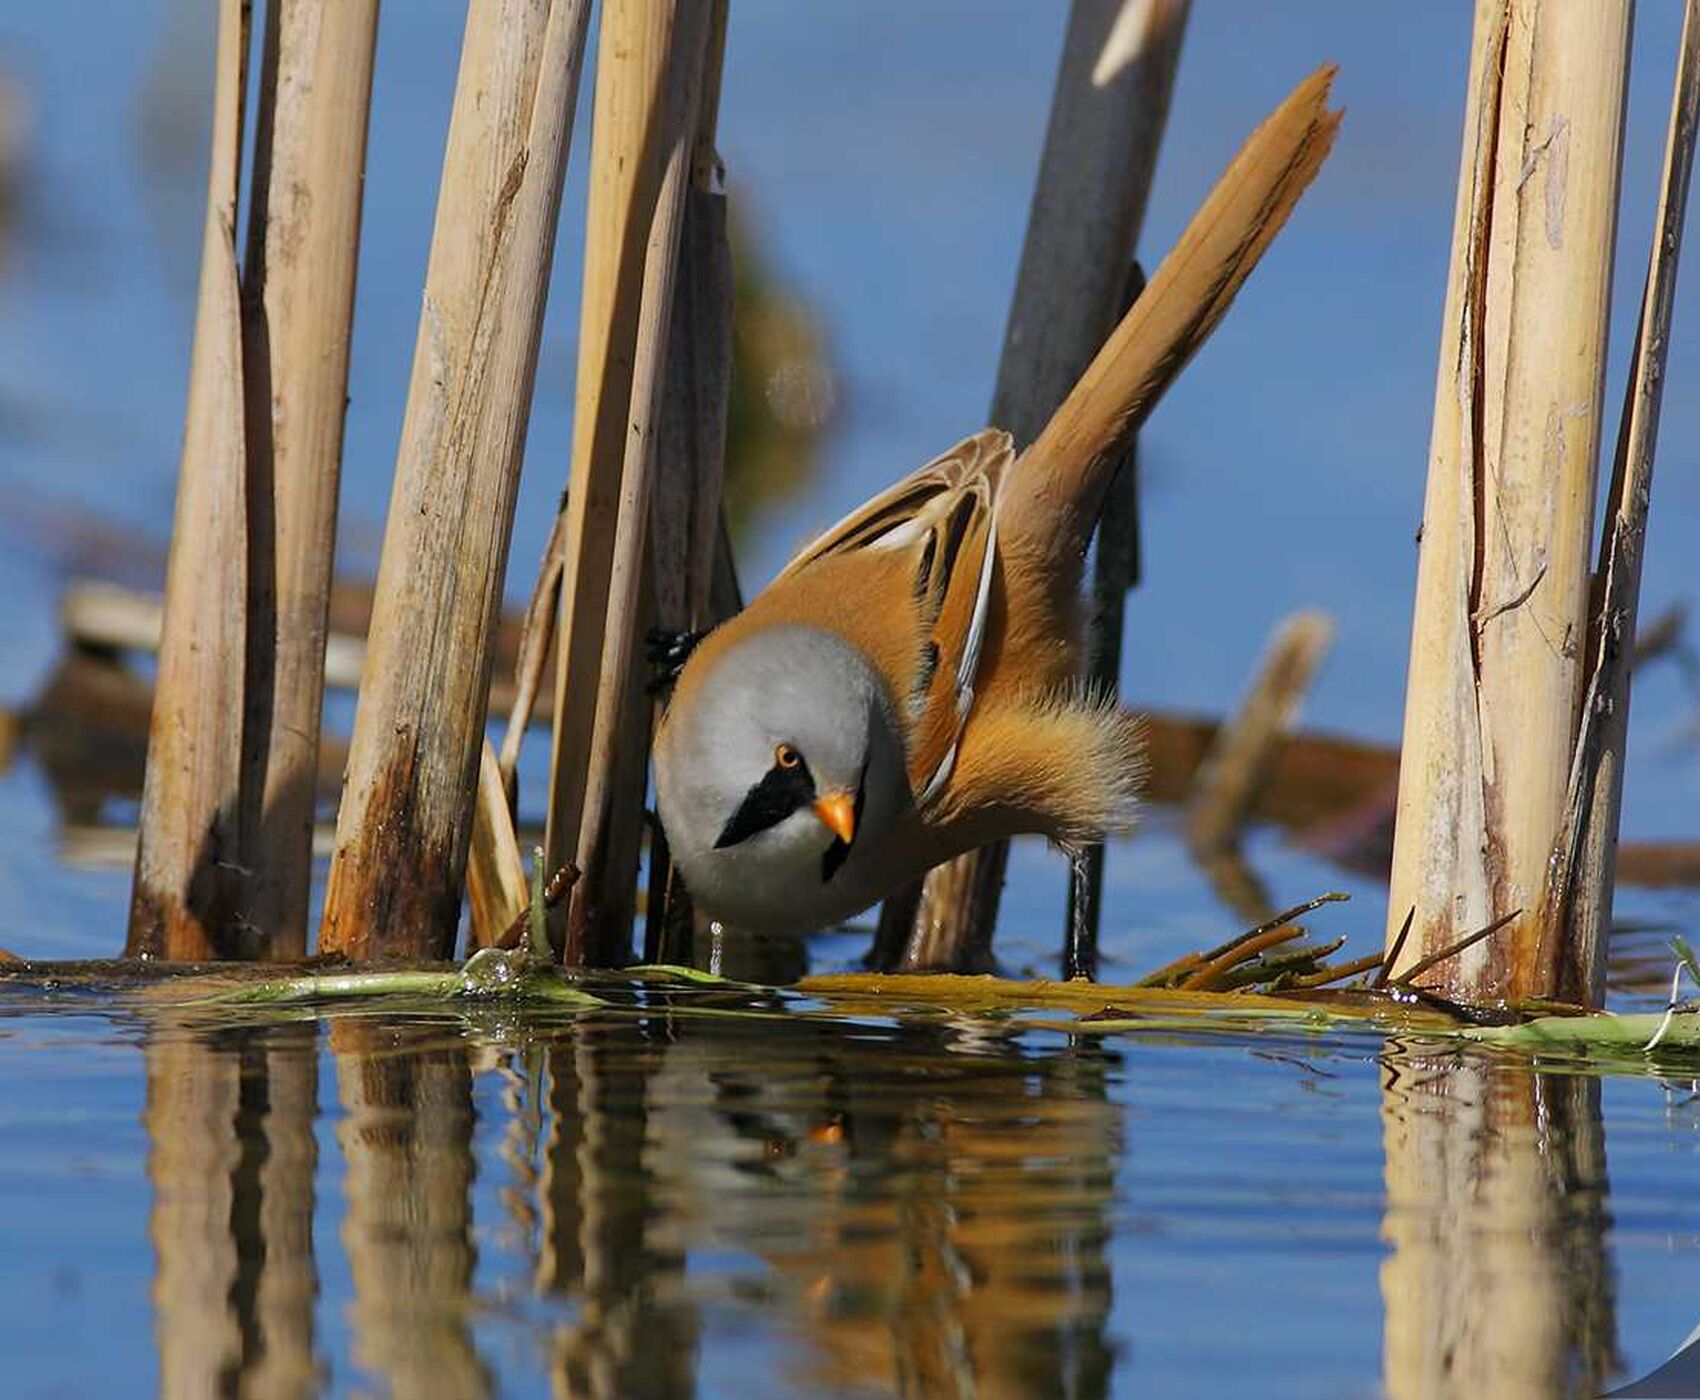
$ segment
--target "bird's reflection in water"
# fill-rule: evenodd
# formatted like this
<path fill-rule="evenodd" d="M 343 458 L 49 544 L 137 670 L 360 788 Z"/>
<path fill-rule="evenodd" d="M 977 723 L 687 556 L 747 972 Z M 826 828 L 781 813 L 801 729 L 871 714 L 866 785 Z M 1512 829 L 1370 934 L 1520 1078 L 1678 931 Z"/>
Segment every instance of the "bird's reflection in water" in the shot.
<path fill-rule="evenodd" d="M 490 1395 L 512 1365 L 533 1366 L 562 1397 L 694 1397 L 708 1357 L 722 1376 L 748 1349 L 751 1394 L 1103 1397 L 1116 1351 L 1108 1335 L 1110 1206 L 1122 1133 L 1121 1111 L 1107 1100 L 1105 1052 L 1052 1036 L 1043 1047 L 951 1027 L 910 1030 L 786 1019 L 709 1022 L 658 1014 L 640 1019 L 585 1019 L 548 1034 L 489 1038 L 452 1026 L 351 1017 L 319 1036 L 310 1025 L 207 1033 L 156 1023 L 150 1033 L 149 1127 L 162 1394 L 296 1396 L 351 1383 L 346 1368 L 387 1395 Z M 318 1047 L 331 1052 L 340 1107 L 330 1153 L 314 1157 Z M 348 1353 L 313 1330 L 320 1277 L 351 1280 L 352 1297 L 332 1300 Z M 527 1345 L 493 1362 L 490 1319 L 533 1330 Z M 340 1229 L 312 1236 L 315 1197 L 341 1203 Z M 488 1279 L 504 1273 L 529 1279 L 530 1300 L 501 1297 Z"/>

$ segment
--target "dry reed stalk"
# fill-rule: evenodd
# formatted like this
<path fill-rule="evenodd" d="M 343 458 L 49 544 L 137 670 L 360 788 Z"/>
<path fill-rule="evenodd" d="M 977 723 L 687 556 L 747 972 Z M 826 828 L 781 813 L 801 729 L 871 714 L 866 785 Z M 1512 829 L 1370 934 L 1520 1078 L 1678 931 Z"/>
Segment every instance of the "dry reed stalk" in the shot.
<path fill-rule="evenodd" d="M 650 562 L 633 636 L 646 635 L 653 626 L 675 635 L 708 628 L 736 609 L 714 609 L 715 566 L 722 539 L 721 503 L 732 369 L 733 271 L 727 229 L 726 198 L 718 189 L 720 165 L 713 143 L 726 20 L 725 0 L 714 0 L 683 222 L 657 433 L 646 552 Z M 646 826 L 650 839 L 648 924 L 666 917 L 668 901 L 686 898 L 672 871 L 660 827 L 646 822 L 644 804 L 651 740 L 663 707 L 627 678 L 628 693 L 615 747 L 607 857 L 599 880 L 595 962 L 622 962 L 629 951 L 639 860 Z"/>
<path fill-rule="evenodd" d="M 247 263 L 244 267 L 249 576 L 247 703 L 244 743 L 245 863 L 252 868 L 244 916 L 259 929 L 271 958 L 305 956 L 320 725 L 365 152 L 378 0 L 277 0 L 267 6 L 267 36 L 257 134 Z"/>
<path fill-rule="evenodd" d="M 374 603 L 369 647 L 330 875 L 320 948 L 353 956 L 447 956 L 453 947 L 491 676 L 491 658 L 589 9 L 588 0 L 473 0 L 468 15 L 396 477 Z"/>
<path fill-rule="evenodd" d="M 493 945 L 527 907 L 529 896 L 525 870 L 499 760 L 487 739 L 481 748 L 473 831 L 469 846 L 467 880 L 470 921 L 467 953 Z"/>
<path fill-rule="evenodd" d="M 1588 573 L 1629 38 L 1628 0 L 1591 3 L 1482 1 L 1477 10 L 1451 268 L 1446 302 L 1418 577 L 1389 913 L 1389 934 L 1413 907 L 1417 918 L 1403 957 L 1413 961 L 1514 909 L 1528 910 L 1504 939 L 1481 944 L 1454 965 L 1447 987 L 1461 1001 L 1551 994 L 1536 969 L 1540 898 L 1564 803 L 1581 693 Z"/>
<path fill-rule="evenodd" d="M 1298 710 L 1331 643 L 1334 629 L 1326 613 L 1311 611 L 1293 615 L 1279 626 L 1258 666 L 1251 688 L 1238 710 L 1217 733 L 1210 753 L 1196 774 L 1184 826 L 1193 853 L 1201 858 L 1234 849 L 1267 779 L 1276 750 L 1291 729 Z"/>
<path fill-rule="evenodd" d="M 518 656 L 514 670 L 514 697 L 498 758 L 503 787 L 509 806 L 515 801 L 515 784 L 518 759 L 525 732 L 532 722 L 547 658 L 551 655 L 565 561 L 565 510 L 558 511 L 544 553 L 537 580 L 522 623 Z"/>
<path fill-rule="evenodd" d="M 724 0 L 714 3 L 700 117 L 697 125 L 659 440 L 649 540 L 656 624 L 677 633 L 705 625 L 710 616 L 709 595 L 719 531 L 720 498 L 731 365 L 732 276 L 723 197 L 715 188 L 720 163 L 714 149 L 715 110 L 726 17 Z M 515 679 L 515 702 L 500 756 L 508 803 L 514 802 L 514 772 L 524 729 L 531 719 L 546 656 L 552 644 L 566 557 L 567 513 L 563 502 L 547 549 L 538 585 L 526 615 Z M 648 760 L 648 706 L 634 693 L 628 702 L 618 742 L 613 850 L 604 884 L 610 894 L 633 883 L 643 830 L 642 788 Z M 630 913 L 603 904 L 613 943 Z M 500 817 L 481 813 L 474 835 L 475 855 L 482 831 L 495 830 Z M 664 881 L 666 860 L 655 864 Z"/>
<path fill-rule="evenodd" d="M 732 369 L 733 278 L 725 196 L 709 187 L 693 185 L 687 196 L 683 246 L 666 385 L 664 389 L 651 526 L 651 554 L 658 626 L 674 633 L 705 628 L 723 619 L 713 605 L 713 581 L 721 534 L 720 515 Z"/>
<path fill-rule="evenodd" d="M 239 920 L 247 898 L 241 813 L 242 726 L 248 578 L 241 309 L 235 242 L 250 7 L 244 0 L 222 0 L 219 6 L 212 147 L 187 413 L 165 595 L 165 614 L 125 954 L 186 960 L 256 954 L 262 943 Z"/>
<path fill-rule="evenodd" d="M 634 677 L 641 623 L 650 612 L 647 546 L 659 427 L 662 418 L 687 191 L 692 179 L 699 105 L 712 16 L 706 0 L 682 0 L 676 5 L 654 6 L 643 27 L 656 36 L 662 57 L 646 100 L 645 142 L 661 165 L 653 206 L 631 210 L 645 237 L 620 484 L 595 697 L 595 715 L 573 863 L 584 873 L 569 898 L 564 960 L 580 966 L 593 951 L 603 961 L 629 918 L 642 799 L 642 758 L 634 759 L 628 737 L 649 711 Z M 606 12 L 617 21 L 624 12 L 615 4 Z"/>
<path fill-rule="evenodd" d="M 722 500 L 733 365 L 734 276 L 719 158 L 715 146 L 727 13 L 726 0 L 716 0 L 706 55 L 690 187 L 687 193 L 681 262 L 659 432 L 657 472 L 650 521 L 650 550 L 657 626 L 674 635 L 707 629 L 737 611 L 736 579 L 731 579 L 731 599 L 715 587 L 723 562 L 729 572 Z M 682 940 L 665 936 L 667 926 L 681 931 L 692 923 L 688 894 L 674 872 L 660 828 L 651 828 L 644 961 L 664 961 Z"/>
<path fill-rule="evenodd" d="M 1652 250 L 1629 379 L 1597 571 L 1600 607 L 1589 652 L 1595 657 L 1584 705 L 1564 816 L 1541 920 L 1537 976 L 1540 983 L 1592 1006 L 1603 1000 L 1606 941 L 1618 863 L 1618 834 L 1632 675 L 1637 659 L 1637 613 L 1655 451 L 1680 252 L 1700 113 L 1700 0 L 1690 0 L 1686 6 Z"/>
<path fill-rule="evenodd" d="M 992 403 L 991 422 L 1012 432 L 1019 448 L 1032 443 L 1073 388 L 1115 324 L 1153 177 L 1190 0 L 1074 0 Z M 989 945 L 1007 860 L 1007 843 L 998 843 L 929 873 L 900 964 L 905 970 L 961 966 Z"/>
<path fill-rule="evenodd" d="M 567 503 L 567 555 L 556 658 L 547 850 L 550 867 L 570 862 L 581 849 L 602 687 L 587 682 L 601 673 L 605 635 L 630 627 L 632 619 L 611 612 L 610 602 L 629 428 L 634 419 L 632 395 L 649 246 L 664 175 L 680 137 L 677 117 L 666 116 L 675 101 L 679 28 L 697 29 L 705 0 L 609 0 L 602 11 L 589 182 L 572 466 Z M 565 942 L 565 912 L 551 926 L 558 947 Z M 703 38 L 698 30 L 698 67 Z"/>

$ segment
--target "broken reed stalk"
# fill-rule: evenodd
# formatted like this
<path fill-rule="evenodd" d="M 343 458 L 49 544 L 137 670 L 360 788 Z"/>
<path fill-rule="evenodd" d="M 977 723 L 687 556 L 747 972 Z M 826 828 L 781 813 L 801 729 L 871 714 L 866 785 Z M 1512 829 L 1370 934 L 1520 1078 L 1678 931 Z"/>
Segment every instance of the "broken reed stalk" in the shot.
<path fill-rule="evenodd" d="M 1325 613 L 1309 611 L 1293 615 L 1280 624 L 1258 665 L 1251 688 L 1235 714 L 1220 728 L 1208 757 L 1198 771 L 1186 815 L 1185 832 L 1194 855 L 1205 858 L 1234 849 L 1267 778 L 1275 752 L 1292 727 L 1299 708 L 1332 641 L 1333 623 Z"/>
<path fill-rule="evenodd" d="M 499 606 L 589 10 L 588 0 L 473 0 L 469 8 L 398 464 L 373 607 L 371 633 L 330 874 L 319 950 L 352 956 L 449 956 L 458 917 L 491 674 L 491 642 Z"/>
<path fill-rule="evenodd" d="M 1600 608 L 1589 650 L 1593 658 L 1563 821 L 1540 923 L 1538 975 L 1543 983 L 1572 993 L 1586 1004 L 1599 1005 L 1604 993 L 1604 955 L 1618 862 L 1618 835 L 1641 576 L 1656 443 L 1680 252 L 1700 113 L 1700 0 L 1687 0 L 1651 255 L 1631 366 L 1596 575 Z"/>
<path fill-rule="evenodd" d="M 1403 956 L 1413 961 L 1516 908 L 1530 910 L 1504 938 L 1475 946 L 1449 973 L 1448 994 L 1466 1002 L 1577 991 L 1543 984 L 1537 967 L 1538 905 L 1563 808 L 1581 695 L 1590 545 L 1629 42 L 1628 0 L 1583 5 L 1485 0 L 1477 7 L 1462 160 L 1421 541 L 1389 911 L 1389 937 L 1408 908 L 1418 911 Z"/>
<path fill-rule="evenodd" d="M 567 540 L 557 647 L 547 840 L 548 866 L 576 863 L 586 872 L 565 913 L 552 920 L 551 937 L 565 949 L 569 924 L 577 927 L 581 954 L 587 914 L 604 899 L 605 840 L 619 784 L 608 779 L 622 729 L 638 712 L 626 693 L 643 590 L 643 539 L 655 418 L 671 309 L 653 297 L 671 292 L 677 258 L 678 217 L 688 179 L 696 97 L 709 38 L 707 0 L 609 0 L 602 11 L 589 182 L 572 468 L 567 500 Z M 627 676 L 618 676 L 603 654 L 610 642 Z M 633 385 L 641 352 L 648 378 L 638 394 Z M 618 612 L 611 601 L 616 593 L 632 601 Z M 604 708 L 619 697 L 620 711 Z M 628 434 L 639 435 L 628 453 Z"/>
<path fill-rule="evenodd" d="M 243 272 L 248 490 L 249 595 L 244 763 L 244 862 L 251 870 L 243 913 L 271 958 L 305 957 L 329 603 L 334 563 L 337 506 L 378 0 L 275 0 L 269 4 L 247 259 Z"/>
<path fill-rule="evenodd" d="M 257 941 L 241 933 L 236 922 L 244 900 L 241 786 L 246 603 L 248 587 L 241 309 L 235 242 L 249 22 L 246 0 L 220 0 L 218 18 L 212 144 L 187 412 L 165 594 L 165 612 L 125 954 L 189 960 L 257 953 Z"/>
<path fill-rule="evenodd" d="M 515 831 L 517 812 L 517 764 L 526 729 L 531 723 L 553 637 L 565 556 L 565 515 L 558 511 L 546 545 L 538 576 L 521 625 L 518 653 L 515 663 L 512 702 L 499 755 L 486 744 L 482 749 L 468 856 L 469 951 L 489 945 L 510 922 L 525 893 L 523 863 Z M 497 698 L 492 687 L 490 709 Z"/>
<path fill-rule="evenodd" d="M 574 863 L 583 873 L 569 897 L 564 962 L 582 966 L 596 938 L 596 962 L 609 958 L 628 927 L 642 804 L 643 764 L 622 762 L 625 739 L 650 709 L 634 676 L 648 583 L 647 542 L 687 193 L 691 180 L 710 13 L 705 0 L 678 0 L 659 38 L 663 57 L 648 106 L 646 137 L 661 163 L 661 176 L 647 226 L 618 505 L 595 701 L 596 710 Z"/>
<path fill-rule="evenodd" d="M 468 953 L 492 945 L 525 909 L 529 898 L 526 875 L 500 764 L 494 749 L 486 739 L 481 749 L 473 833 L 469 847 L 467 878 L 469 913 Z"/>
<path fill-rule="evenodd" d="M 1154 171 L 1191 0 L 1073 0 L 989 421 L 1012 432 L 1019 450 L 1034 442 L 1115 326 Z M 905 970 L 960 967 L 989 945 L 1007 860 L 1007 843 L 998 843 L 929 872 L 899 965 Z"/>

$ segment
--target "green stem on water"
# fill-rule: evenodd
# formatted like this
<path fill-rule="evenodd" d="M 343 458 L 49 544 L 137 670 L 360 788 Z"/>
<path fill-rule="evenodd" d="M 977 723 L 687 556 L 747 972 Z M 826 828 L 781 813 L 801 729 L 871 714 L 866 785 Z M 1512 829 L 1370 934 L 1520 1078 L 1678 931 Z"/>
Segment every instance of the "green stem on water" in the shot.
<path fill-rule="evenodd" d="M 533 852 L 528 930 L 531 955 L 543 962 L 553 962 L 553 949 L 548 937 L 544 871 L 546 860 L 545 850 L 538 845 Z"/>

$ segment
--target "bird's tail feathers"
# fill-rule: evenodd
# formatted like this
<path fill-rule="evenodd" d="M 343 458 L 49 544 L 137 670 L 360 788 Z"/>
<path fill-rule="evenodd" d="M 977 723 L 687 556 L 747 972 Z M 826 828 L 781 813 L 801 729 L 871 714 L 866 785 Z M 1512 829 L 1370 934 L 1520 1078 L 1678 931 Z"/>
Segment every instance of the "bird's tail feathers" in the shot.
<path fill-rule="evenodd" d="M 1335 68 L 1327 64 L 1311 75 L 1253 132 L 1178 241 L 1008 480 L 999 522 L 1005 533 L 1016 532 L 1023 551 L 1054 568 L 1077 570 L 1080 545 L 1094 525 L 1113 470 L 1141 422 L 1215 326 L 1317 172 L 1331 146 L 1342 113 L 1325 107 Z"/>

